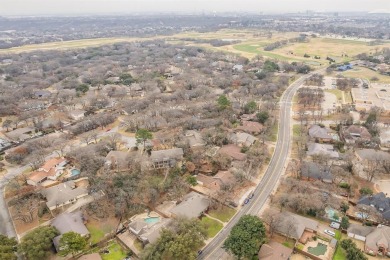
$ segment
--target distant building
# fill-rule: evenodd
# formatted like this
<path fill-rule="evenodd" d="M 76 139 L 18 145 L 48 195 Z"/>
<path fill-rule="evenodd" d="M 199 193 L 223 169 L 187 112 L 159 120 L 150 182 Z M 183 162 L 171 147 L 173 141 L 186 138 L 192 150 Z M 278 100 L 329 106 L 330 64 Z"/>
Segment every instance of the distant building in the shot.
<path fill-rule="evenodd" d="M 386 195 L 382 192 L 372 195 L 365 196 L 358 201 L 357 204 L 370 206 L 374 208 L 380 213 L 381 213 L 384 219 L 389 220 L 390 220 L 390 198 L 386 197 Z"/>
<path fill-rule="evenodd" d="M 351 64 L 347 64 L 345 65 L 344 65 L 337 67 L 337 70 L 340 71 L 345 71 L 353 69 L 353 66 Z"/>
<path fill-rule="evenodd" d="M 31 172 L 29 176 L 27 178 L 27 184 L 35 186 L 37 186 L 41 184 L 47 180 L 51 180 L 54 181 L 62 174 L 64 170 L 64 166 L 67 164 L 67 160 L 63 158 L 52 158 L 45 162 L 38 170 Z"/>
<path fill-rule="evenodd" d="M 352 126 L 344 127 L 341 132 L 341 136 L 345 143 L 348 144 L 354 144 L 357 142 L 370 142 L 372 137 L 368 130 L 364 126 L 354 125 L 350 125 Z"/>
<path fill-rule="evenodd" d="M 301 169 L 301 176 L 310 180 L 318 180 L 322 181 L 326 183 L 332 183 L 333 181 L 331 170 L 332 169 L 328 166 L 319 165 L 319 164 L 312 162 L 304 162 Z"/>
<path fill-rule="evenodd" d="M 327 128 L 319 126 L 320 125 L 314 125 L 309 128 L 309 134 L 310 138 L 311 138 L 317 142 L 325 143 L 329 143 L 334 141 L 336 139 L 330 134 L 330 130 L 327 129 Z"/>

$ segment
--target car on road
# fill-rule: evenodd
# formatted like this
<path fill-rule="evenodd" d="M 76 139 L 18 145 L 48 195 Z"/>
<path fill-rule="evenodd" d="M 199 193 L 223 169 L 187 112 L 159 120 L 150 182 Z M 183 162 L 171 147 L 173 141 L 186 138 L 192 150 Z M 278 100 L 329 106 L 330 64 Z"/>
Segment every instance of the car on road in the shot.
<path fill-rule="evenodd" d="M 251 192 L 248 197 L 250 199 L 252 199 L 254 196 L 254 191 L 251 191 Z"/>
<path fill-rule="evenodd" d="M 243 206 L 249 203 L 249 199 L 247 198 L 246 198 L 243 203 L 242 206 Z"/>
<path fill-rule="evenodd" d="M 324 233 L 329 235 L 333 237 L 335 236 L 335 232 L 334 232 L 330 230 L 324 230 Z"/>

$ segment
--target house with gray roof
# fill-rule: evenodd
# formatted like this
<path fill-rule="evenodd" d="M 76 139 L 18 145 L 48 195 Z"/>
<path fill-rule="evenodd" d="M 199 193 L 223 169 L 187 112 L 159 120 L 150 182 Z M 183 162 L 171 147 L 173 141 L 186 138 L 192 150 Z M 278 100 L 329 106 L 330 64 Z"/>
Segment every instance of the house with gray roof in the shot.
<path fill-rule="evenodd" d="M 201 216 L 208 209 L 210 205 L 210 199 L 203 195 L 193 191 L 188 194 L 184 196 L 183 201 L 178 204 L 170 210 L 171 213 L 173 217 L 179 217 L 181 216 L 189 218 L 197 218 Z"/>
<path fill-rule="evenodd" d="M 379 225 L 378 227 L 374 229 L 371 233 L 367 235 L 365 243 L 365 252 L 372 255 L 385 255 L 389 257 L 390 257 L 390 227 L 382 225 Z"/>
<path fill-rule="evenodd" d="M 171 149 L 161 150 L 156 151 L 152 151 L 151 154 L 150 158 L 152 162 L 154 168 L 165 168 L 172 167 L 176 166 L 177 162 L 181 161 L 183 158 L 184 153 L 182 148 L 175 148 Z"/>
<path fill-rule="evenodd" d="M 77 186 L 74 180 L 64 182 L 54 186 L 41 190 L 40 192 L 47 200 L 46 204 L 49 209 L 53 210 L 57 208 L 62 207 L 75 202 L 79 199 L 88 195 L 88 191 L 87 187 L 83 186 Z"/>
<path fill-rule="evenodd" d="M 326 183 L 332 183 L 333 181 L 333 177 L 331 171 L 331 167 L 329 166 L 325 166 L 312 162 L 303 162 L 301 169 L 301 177 L 306 178 L 309 180 L 318 180 L 322 181 Z"/>
<path fill-rule="evenodd" d="M 383 162 L 390 161 L 390 153 L 378 150 L 372 149 L 361 149 L 356 151 L 357 158 L 361 161 L 366 161 Z"/>
<path fill-rule="evenodd" d="M 334 141 L 334 139 L 330 132 L 327 128 L 319 126 L 320 125 L 314 125 L 310 127 L 308 132 L 311 139 L 315 140 L 317 142 L 322 142 L 320 143 L 326 142 L 328 143 Z"/>
<path fill-rule="evenodd" d="M 231 142 L 239 146 L 244 146 L 249 147 L 253 145 L 258 139 L 252 135 L 247 133 L 241 132 L 237 132 L 239 133 L 232 133 L 229 138 Z"/>
<path fill-rule="evenodd" d="M 375 229 L 375 227 L 369 226 L 364 226 L 352 223 L 351 223 L 348 229 L 347 230 L 347 236 L 361 241 L 366 241 L 366 237 Z"/>
<path fill-rule="evenodd" d="M 262 245 L 258 254 L 258 258 L 262 260 L 289 260 L 292 253 L 293 253 L 293 249 L 287 247 L 279 243 L 274 241 L 271 241 L 267 243 Z"/>
<path fill-rule="evenodd" d="M 338 159 L 339 157 L 339 153 L 334 149 L 333 145 L 328 144 L 310 143 L 307 145 L 308 147 L 307 155 L 312 156 L 319 155 L 323 155 L 328 156 L 333 159 Z"/>
<path fill-rule="evenodd" d="M 372 136 L 367 129 L 363 126 L 355 125 L 350 125 L 352 126 L 344 127 L 342 128 L 341 135 L 342 138 L 346 144 L 353 144 L 357 142 L 370 142 L 372 137 Z"/>
<path fill-rule="evenodd" d="M 390 198 L 386 196 L 383 192 L 382 192 L 372 195 L 364 196 L 356 203 L 362 205 L 367 205 L 375 208 L 378 212 L 382 214 L 383 218 L 387 220 L 390 220 Z"/>
<path fill-rule="evenodd" d="M 203 140 L 201 133 L 195 130 L 189 130 L 185 132 L 185 138 L 191 147 L 201 147 L 205 145 L 205 143 Z"/>
<path fill-rule="evenodd" d="M 67 213 L 63 213 L 57 216 L 50 224 L 54 227 L 59 231 L 60 235 L 56 236 L 53 240 L 53 242 L 57 250 L 58 252 L 59 250 L 59 243 L 61 238 L 63 234 L 70 232 L 74 232 L 79 234 L 84 237 L 86 237 L 90 235 L 90 233 L 86 227 L 84 223 L 85 221 L 84 217 L 81 211 L 75 211 L 77 212 Z"/>
<path fill-rule="evenodd" d="M 305 231 L 310 232 L 314 234 L 316 233 L 319 226 L 319 224 L 317 221 L 295 214 L 286 211 L 284 212 L 279 212 L 278 215 L 279 225 L 277 225 L 276 230 L 279 233 L 287 237 L 293 238 L 302 242 L 302 243 L 306 243 L 306 241 L 302 241 L 303 237 L 302 236 Z"/>
<path fill-rule="evenodd" d="M 25 127 L 23 128 L 19 128 L 4 134 L 10 139 L 14 141 L 23 141 L 27 139 L 31 138 L 34 132 L 34 128 L 29 127 Z"/>

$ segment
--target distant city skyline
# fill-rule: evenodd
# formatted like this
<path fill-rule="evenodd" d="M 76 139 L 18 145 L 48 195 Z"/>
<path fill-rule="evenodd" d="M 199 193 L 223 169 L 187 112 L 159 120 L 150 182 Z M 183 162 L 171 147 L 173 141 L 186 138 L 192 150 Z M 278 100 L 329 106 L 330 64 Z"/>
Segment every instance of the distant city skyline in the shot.
<path fill-rule="evenodd" d="M 274 13 L 303 12 L 306 10 L 311 10 L 319 12 L 375 12 L 390 13 L 390 0 L 316 0 L 274 0 L 270 1 L 260 0 L 242 0 L 238 1 L 232 0 L 0 0 L 0 15 L 12 16 L 27 15 L 56 15 L 121 14 L 153 13 L 182 12 L 188 13 L 215 12 L 229 12 Z"/>

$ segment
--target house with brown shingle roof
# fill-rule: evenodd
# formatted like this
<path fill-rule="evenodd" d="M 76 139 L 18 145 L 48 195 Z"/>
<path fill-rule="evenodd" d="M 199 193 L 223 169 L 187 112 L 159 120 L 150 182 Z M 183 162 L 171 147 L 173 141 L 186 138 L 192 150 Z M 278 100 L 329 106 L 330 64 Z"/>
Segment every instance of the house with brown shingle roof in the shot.
<path fill-rule="evenodd" d="M 196 176 L 197 182 L 200 185 L 214 192 L 217 192 L 221 190 L 224 185 L 228 186 L 233 185 L 236 181 L 235 176 L 229 171 L 220 171 L 214 176 L 208 176 L 203 174 L 199 174 Z"/>
<path fill-rule="evenodd" d="M 370 142 L 372 137 L 368 130 L 363 126 L 356 125 L 352 125 L 348 127 L 344 127 L 341 132 L 341 137 L 347 145 L 348 144 L 353 144 L 357 142 Z"/>
<path fill-rule="evenodd" d="M 64 170 L 64 166 L 67 164 L 67 160 L 64 158 L 52 158 L 45 162 L 38 170 L 31 173 L 30 174 L 27 179 L 27 184 L 35 186 L 41 185 L 44 181 L 49 180 L 55 181 L 62 174 Z"/>
<path fill-rule="evenodd" d="M 219 155 L 220 153 L 229 157 L 233 160 L 241 161 L 245 161 L 247 156 L 243 153 L 241 152 L 241 148 L 238 146 L 234 144 L 231 144 L 223 146 L 218 150 Z"/>
<path fill-rule="evenodd" d="M 243 131 L 247 133 L 256 135 L 261 133 L 262 132 L 264 128 L 262 124 L 257 122 L 249 121 L 243 121 L 241 126 L 239 126 L 234 130 L 239 130 Z"/>
<path fill-rule="evenodd" d="M 287 247 L 279 243 L 274 241 L 271 241 L 267 243 L 262 245 L 258 254 L 258 259 L 261 260 L 289 260 L 292 253 L 293 253 L 293 249 Z"/>

